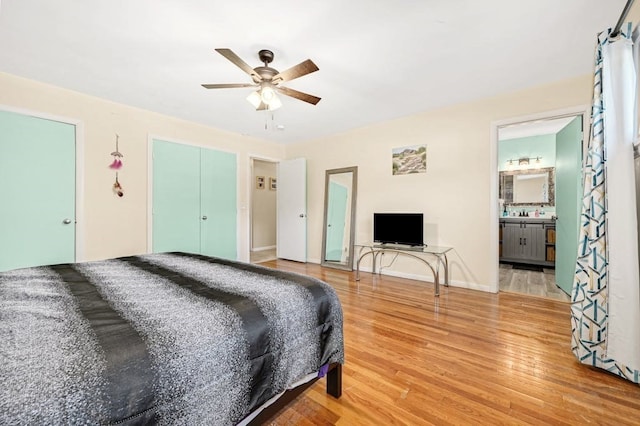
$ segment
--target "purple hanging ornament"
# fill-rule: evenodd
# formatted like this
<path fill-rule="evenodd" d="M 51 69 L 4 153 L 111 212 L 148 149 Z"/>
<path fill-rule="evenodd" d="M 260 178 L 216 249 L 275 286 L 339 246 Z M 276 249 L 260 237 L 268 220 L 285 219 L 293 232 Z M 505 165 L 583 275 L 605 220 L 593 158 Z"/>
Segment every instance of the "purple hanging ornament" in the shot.
<path fill-rule="evenodd" d="M 110 154 L 113 158 L 113 162 L 108 166 L 111 169 L 118 170 L 122 167 L 123 163 L 122 164 L 121 158 L 124 156 L 119 151 L 118 145 L 119 141 L 119 136 L 120 135 L 116 134 L 116 150 Z"/>
<path fill-rule="evenodd" d="M 122 166 L 122 162 L 116 158 L 115 157 L 113 161 L 109 166 L 109 168 L 116 170 L 120 169 Z"/>

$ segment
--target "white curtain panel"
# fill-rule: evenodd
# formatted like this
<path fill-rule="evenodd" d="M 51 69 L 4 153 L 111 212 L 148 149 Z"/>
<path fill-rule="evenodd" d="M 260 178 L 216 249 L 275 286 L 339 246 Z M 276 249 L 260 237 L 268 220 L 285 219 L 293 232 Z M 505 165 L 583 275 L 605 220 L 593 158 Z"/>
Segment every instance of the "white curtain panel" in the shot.
<path fill-rule="evenodd" d="M 629 38 L 622 37 L 603 46 L 603 66 L 604 136 L 606 163 L 607 221 L 608 272 L 609 286 L 608 312 L 609 318 L 606 357 L 625 365 L 632 370 L 640 370 L 640 278 L 637 235 L 636 193 L 635 186 L 633 147 L 637 134 L 635 123 L 637 87 L 637 75 L 634 62 L 633 42 Z"/>

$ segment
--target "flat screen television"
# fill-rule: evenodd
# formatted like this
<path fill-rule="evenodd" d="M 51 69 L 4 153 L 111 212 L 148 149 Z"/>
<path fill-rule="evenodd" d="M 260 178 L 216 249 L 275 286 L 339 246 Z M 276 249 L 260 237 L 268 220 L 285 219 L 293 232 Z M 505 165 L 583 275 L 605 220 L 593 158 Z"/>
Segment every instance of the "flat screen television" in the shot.
<path fill-rule="evenodd" d="M 415 246 L 419 246 L 424 245 L 423 232 L 423 213 L 374 213 L 373 220 L 373 238 L 375 243 L 388 244 L 397 244 Z"/>

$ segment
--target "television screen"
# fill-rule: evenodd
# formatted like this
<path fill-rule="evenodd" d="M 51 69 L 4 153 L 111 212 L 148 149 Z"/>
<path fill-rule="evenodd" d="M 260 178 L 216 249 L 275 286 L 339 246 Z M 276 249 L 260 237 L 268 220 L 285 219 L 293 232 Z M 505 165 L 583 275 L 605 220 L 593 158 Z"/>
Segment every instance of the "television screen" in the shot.
<path fill-rule="evenodd" d="M 373 222 L 373 238 L 375 243 L 385 243 L 418 246 L 424 244 L 423 235 L 423 213 L 374 213 Z"/>

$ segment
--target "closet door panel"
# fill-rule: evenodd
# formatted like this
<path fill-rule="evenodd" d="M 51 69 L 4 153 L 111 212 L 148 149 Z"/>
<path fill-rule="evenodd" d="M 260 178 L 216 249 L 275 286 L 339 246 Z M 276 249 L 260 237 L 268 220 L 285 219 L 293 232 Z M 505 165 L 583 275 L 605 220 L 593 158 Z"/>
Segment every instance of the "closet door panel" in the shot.
<path fill-rule="evenodd" d="M 153 140 L 153 147 L 153 252 L 160 252 L 179 251 L 191 253 L 200 253 L 200 148 L 163 141 Z"/>
<path fill-rule="evenodd" d="M 235 154 L 202 148 L 201 153 L 201 244 L 202 254 L 235 260 L 237 255 L 237 162 Z"/>
<path fill-rule="evenodd" d="M 0 271 L 25 267 L 74 262 L 75 258 L 75 125 L 9 112 L 0 111 L 0 179 L 2 183 L 0 206 Z"/>

